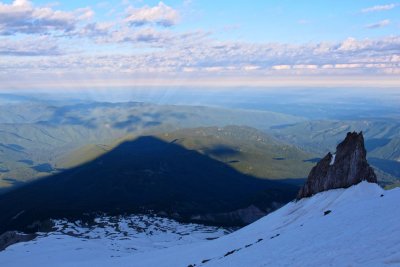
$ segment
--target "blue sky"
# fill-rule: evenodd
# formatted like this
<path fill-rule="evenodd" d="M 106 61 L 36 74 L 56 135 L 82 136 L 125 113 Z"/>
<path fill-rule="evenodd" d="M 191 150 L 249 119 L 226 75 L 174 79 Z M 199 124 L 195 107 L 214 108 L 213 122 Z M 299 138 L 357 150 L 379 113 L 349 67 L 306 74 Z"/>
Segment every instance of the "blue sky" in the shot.
<path fill-rule="evenodd" d="M 352 1 L 310 0 L 304 1 L 213 1 L 209 0 L 137 1 L 119 0 L 111 1 L 75 1 L 17 0 L 13 1 L 0 1 L 0 72 L 1 88 L 22 88 L 33 84 L 44 87 L 59 84 L 71 86 L 129 85 L 144 84 L 226 85 L 247 85 L 262 86 L 279 84 L 289 86 L 326 84 L 326 82 L 338 83 L 338 76 L 344 84 L 398 86 L 397 77 L 400 73 L 400 1 Z"/>
<path fill-rule="evenodd" d="M 394 34 L 400 31 L 400 8 L 396 6 L 392 9 L 372 12 L 362 12 L 362 10 L 376 6 L 398 5 L 392 1 L 366 1 L 321 0 L 251 1 L 223 1 L 203 0 L 183 1 L 174 1 L 162 1 L 167 5 L 179 10 L 182 17 L 182 22 L 176 25 L 175 30 L 180 31 L 189 31 L 195 29 L 214 32 L 217 38 L 228 40 L 240 40 L 254 42 L 276 42 L 299 43 L 325 41 L 340 41 L 348 37 L 363 38 L 379 37 Z M 98 21 L 114 20 L 118 19 L 118 13 L 123 13 L 128 3 L 137 7 L 146 6 L 156 6 L 161 1 L 60 1 L 54 2 L 41 0 L 32 2 L 39 6 L 54 5 L 55 9 L 69 11 L 84 7 L 91 7 L 96 12 L 93 20 Z M 390 24 L 385 27 L 378 28 L 374 30 L 369 29 L 365 26 L 380 22 L 384 20 L 390 20 Z M 109 12 L 112 8 L 116 12 Z M 5 1 L 6 4 L 14 1 Z"/>

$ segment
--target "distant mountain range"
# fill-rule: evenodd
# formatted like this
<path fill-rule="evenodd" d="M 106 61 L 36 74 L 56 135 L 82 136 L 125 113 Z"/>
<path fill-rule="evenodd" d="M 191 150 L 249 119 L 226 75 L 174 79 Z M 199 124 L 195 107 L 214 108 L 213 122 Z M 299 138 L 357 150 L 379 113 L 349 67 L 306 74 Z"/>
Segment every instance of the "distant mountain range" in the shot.
<path fill-rule="evenodd" d="M 338 121 L 332 120 L 317 120 L 311 121 L 304 118 L 274 112 L 192 106 L 159 105 L 134 102 L 126 103 L 86 102 L 79 101 L 77 103 L 57 102 L 53 103 L 5 95 L 7 102 L 0 105 L 0 193 L 11 186 L 18 186 L 27 181 L 50 175 L 93 158 L 124 140 L 144 135 L 152 135 L 162 138 L 164 133 L 176 134 L 180 142 L 201 152 L 204 147 L 193 145 L 197 142 L 203 142 L 202 146 L 208 147 L 201 138 L 206 139 L 197 134 L 195 128 L 200 127 L 223 127 L 229 125 L 237 125 L 253 127 L 274 136 L 276 140 L 299 147 L 317 159 L 328 151 L 333 149 L 346 131 L 363 130 L 365 134 L 368 156 L 377 173 L 380 182 L 389 186 L 397 184 L 400 179 L 399 170 L 400 128 L 398 120 L 382 118 Z M 291 164 L 291 169 L 297 172 L 288 171 L 284 177 L 282 167 L 280 173 L 275 174 L 268 168 L 260 172 L 261 168 L 249 165 L 260 165 L 257 161 L 257 153 L 243 157 L 239 163 L 232 159 L 228 163 L 236 169 L 259 177 L 274 178 L 298 178 L 305 177 L 309 168 L 305 168 L 301 165 Z M 260 144 L 255 140 L 247 140 L 245 146 L 253 147 L 248 150 L 255 152 L 254 146 Z M 209 133 L 214 143 L 222 139 L 215 133 Z M 225 156 L 213 157 L 224 162 L 229 161 Z M 286 166 L 290 157 L 286 157 L 282 164 Z M 279 165 L 279 162 L 271 162 L 267 165 Z M 274 161 L 283 160 L 278 155 Z M 245 166 L 246 159 L 252 164 Z M 234 142 L 238 142 L 242 138 L 236 138 Z M 15 101 L 9 103 L 10 97 Z M 230 138 L 226 134 L 223 139 Z"/>

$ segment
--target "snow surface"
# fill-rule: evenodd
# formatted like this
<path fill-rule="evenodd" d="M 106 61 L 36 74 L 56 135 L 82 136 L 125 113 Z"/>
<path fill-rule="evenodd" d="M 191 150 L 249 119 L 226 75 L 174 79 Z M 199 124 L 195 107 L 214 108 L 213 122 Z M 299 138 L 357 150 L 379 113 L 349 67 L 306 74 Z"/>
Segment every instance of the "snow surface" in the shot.
<path fill-rule="evenodd" d="M 334 165 L 336 156 L 336 154 L 335 152 L 332 156 L 329 166 L 330 164 L 331 166 Z"/>
<path fill-rule="evenodd" d="M 147 215 L 131 215 L 114 217 L 106 216 L 96 218 L 94 223 L 88 225 L 80 221 L 55 220 L 55 231 L 48 233 L 39 233 L 38 237 L 32 241 L 15 244 L 0 253 L 0 267 L 5 266 L 92 266 L 98 265 L 97 260 L 111 259 L 130 255 L 184 244 L 197 243 L 206 240 L 212 240 L 232 232 L 234 230 L 196 224 L 183 224 L 170 219 Z"/>
<path fill-rule="evenodd" d="M 25 243 L 13 245 L 0 254 L 0 266 L 191 266 L 331 266 L 400 266 L 400 188 L 385 191 L 375 184 L 364 182 L 346 189 L 331 190 L 296 202 L 292 202 L 252 224 L 235 232 L 211 241 L 195 241 L 188 243 L 175 244 L 171 242 L 162 244 L 168 248 L 149 248 L 117 253 L 118 257 L 112 257 L 112 253 L 106 249 L 112 249 L 102 238 L 96 242 L 83 240 L 79 238 L 61 236 L 62 240 L 57 240 L 60 236 L 52 235 Z M 132 246 L 137 248 L 143 238 L 132 236 L 128 236 Z M 160 241 L 152 240 L 156 243 Z"/>

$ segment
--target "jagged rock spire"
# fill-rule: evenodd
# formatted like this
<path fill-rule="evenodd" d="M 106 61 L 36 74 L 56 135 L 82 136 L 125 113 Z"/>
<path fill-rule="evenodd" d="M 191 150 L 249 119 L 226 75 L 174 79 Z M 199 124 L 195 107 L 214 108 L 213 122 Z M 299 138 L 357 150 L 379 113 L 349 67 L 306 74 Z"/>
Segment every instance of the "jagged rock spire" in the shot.
<path fill-rule="evenodd" d="M 348 132 L 345 140 L 338 145 L 336 149 L 336 153 L 333 155 L 329 152 L 325 157 L 320 160 L 316 166 L 312 168 L 305 185 L 300 190 L 297 197 L 299 199 L 311 196 L 316 193 L 332 189 L 341 188 L 346 188 L 359 183 L 364 180 L 374 183 L 377 183 L 377 179 L 373 169 L 368 163 L 366 157 L 366 150 L 364 144 L 364 140 L 362 132 Z"/>

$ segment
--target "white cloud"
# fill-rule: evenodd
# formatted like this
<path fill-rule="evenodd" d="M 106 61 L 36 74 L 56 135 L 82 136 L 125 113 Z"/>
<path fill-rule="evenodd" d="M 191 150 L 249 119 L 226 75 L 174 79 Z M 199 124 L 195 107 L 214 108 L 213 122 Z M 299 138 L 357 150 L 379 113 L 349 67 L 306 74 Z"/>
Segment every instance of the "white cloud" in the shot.
<path fill-rule="evenodd" d="M 359 75 L 398 74 L 400 69 L 400 35 L 376 39 L 362 39 L 348 38 L 340 42 L 327 42 L 300 44 L 223 41 L 216 40 L 211 33 L 202 31 L 184 32 L 177 32 L 169 26 L 175 25 L 179 19 L 179 12 L 160 1 L 156 6 L 130 7 L 125 10 L 128 14 L 111 22 L 90 20 L 95 15 L 90 8 L 82 8 L 67 12 L 56 10 L 56 6 L 36 7 L 28 0 L 16 0 L 9 4 L 0 3 L 0 56 L 0 73 L 15 74 L 15 77 L 29 77 L 33 74 L 42 77 L 101 77 L 105 79 L 152 79 L 158 75 L 162 77 L 232 77 L 264 77 L 308 75 Z M 76 46 L 82 40 L 86 45 L 78 52 L 68 49 L 68 45 Z M 366 27 L 379 28 L 389 24 L 390 20 L 384 20 Z M 90 46 L 102 52 L 97 55 L 88 50 Z M 381 5 L 373 11 L 385 10 Z"/>
<path fill-rule="evenodd" d="M 70 76 L 79 75 L 86 77 L 122 78 L 151 77 L 158 73 L 162 76 L 219 77 L 239 77 L 257 75 L 261 76 L 288 75 L 348 75 L 395 74 L 400 67 L 400 43 L 400 36 L 395 36 L 377 39 L 362 39 L 348 38 L 340 42 L 326 42 L 302 44 L 268 43 L 251 43 L 215 40 L 210 33 L 200 31 L 194 32 L 178 33 L 169 28 L 154 26 L 159 24 L 165 26 L 175 24 L 178 14 L 168 16 L 163 12 L 155 12 L 153 8 L 169 10 L 161 1 L 156 7 L 145 7 L 137 9 L 124 21 L 108 22 L 81 22 L 92 17 L 94 13 L 89 9 L 79 9 L 72 12 L 57 11 L 51 8 L 34 8 L 30 2 L 20 0 L 8 5 L 0 4 L 0 14 L 6 14 L 11 19 L 7 20 L 0 16 L 0 33 L 6 34 L 2 27 L 6 25 L 9 33 L 46 33 L 50 31 L 63 31 L 65 34 L 49 35 L 54 37 L 39 38 L 33 35 L 20 41 L 19 36 L 3 37 L 0 41 L 0 54 L 14 56 L 13 60 L 0 59 L 0 70 L 28 77 L 32 73 L 52 76 L 51 74 Z M 64 39 L 60 36 L 69 36 L 73 43 L 83 37 L 98 43 L 93 45 L 112 45 L 113 49 L 99 56 L 95 56 L 83 53 L 67 53 L 60 48 L 55 40 L 62 44 Z M 28 25 L 27 21 L 34 18 L 38 25 Z M 142 27 L 129 27 L 127 23 L 138 25 L 146 25 Z M 133 54 L 131 48 L 138 48 Z M 171 22 L 165 24 L 167 17 Z M 114 48 L 124 47 L 120 50 Z"/>
<path fill-rule="evenodd" d="M 371 7 L 362 9 L 361 12 L 364 13 L 368 13 L 372 12 L 383 11 L 390 10 L 399 5 L 397 4 L 388 4 L 384 5 L 378 5 Z"/>
<path fill-rule="evenodd" d="M 367 42 L 361 42 L 355 39 L 356 38 L 349 37 L 341 43 L 340 44 L 337 49 L 339 51 L 357 51 L 365 48 L 369 45 L 368 44 Z"/>
<path fill-rule="evenodd" d="M 153 28 L 147 27 L 146 28 L 142 28 L 138 30 L 132 30 L 128 28 L 123 28 L 117 31 L 113 32 L 110 38 L 107 42 L 113 42 L 122 43 L 126 42 L 135 43 L 145 43 L 152 44 L 155 46 L 162 46 L 170 43 L 174 35 L 170 32 L 164 31 L 159 31 Z"/>
<path fill-rule="evenodd" d="M 53 31 L 69 32 L 75 29 L 76 26 L 79 21 L 90 19 L 94 13 L 90 8 L 81 8 L 71 12 L 55 10 L 50 7 L 34 7 L 31 1 L 25 0 L 16 0 L 9 4 L 0 3 L 0 35 L 13 35 L 17 33 L 33 34 L 46 33 Z"/>
<path fill-rule="evenodd" d="M 292 67 L 289 65 L 275 65 L 271 67 L 271 69 L 276 70 L 290 70 Z"/>
<path fill-rule="evenodd" d="M 169 45 L 145 52 L 133 54 L 110 54 L 97 57 L 80 54 L 70 55 L 54 58 L 49 57 L 38 60 L 22 59 L 26 64 L 27 68 L 23 69 L 10 60 L 5 67 L 16 72 L 38 69 L 47 72 L 61 70 L 65 72 L 74 71 L 82 73 L 130 73 L 134 75 L 159 72 L 174 75 L 190 74 L 197 75 L 202 72 L 210 74 L 244 75 L 246 73 L 262 73 L 267 74 L 271 71 L 287 74 L 337 74 L 349 73 L 367 74 L 388 72 L 384 69 L 393 69 L 400 68 L 400 57 L 395 55 L 400 54 L 400 37 L 389 37 L 375 40 L 367 39 L 360 40 L 349 38 L 339 43 L 308 44 L 302 45 L 272 44 L 268 43 L 260 44 L 225 42 L 216 42 L 209 38 L 197 39 L 197 36 L 189 36 L 169 35 L 165 32 L 161 34 L 153 29 L 143 28 L 127 40 L 128 36 L 125 32 L 114 40 L 120 42 L 154 42 L 156 47 L 158 43 L 169 42 Z M 57 54 L 58 49 L 47 49 Z M 175 39 L 186 37 L 185 41 Z M 24 54 L 20 48 L 20 56 Z M 29 49 L 25 55 L 29 55 Z"/>
<path fill-rule="evenodd" d="M 380 28 L 384 27 L 390 24 L 390 20 L 386 19 L 387 20 L 383 20 L 376 23 L 366 25 L 365 27 L 369 29 L 373 29 Z"/>
<path fill-rule="evenodd" d="M 314 64 L 296 64 L 298 65 L 293 65 L 292 68 L 295 69 L 318 69 L 318 66 Z"/>
<path fill-rule="evenodd" d="M 370 53 L 374 56 L 381 54 L 385 54 L 387 53 L 391 55 L 394 54 L 399 53 L 400 47 L 399 49 L 400 41 L 400 36 L 392 36 L 384 38 L 376 39 L 368 39 L 358 40 L 352 37 L 348 38 L 339 44 L 337 48 L 338 52 L 349 52 L 362 54 L 365 53 Z M 349 57 L 353 54 L 349 53 Z M 368 59 L 368 57 L 365 58 Z"/>
<path fill-rule="evenodd" d="M 255 65 L 246 65 L 241 68 L 245 71 L 253 71 L 258 70 L 262 67 Z"/>
<path fill-rule="evenodd" d="M 163 2 L 159 2 L 157 6 L 152 7 L 146 6 L 139 8 L 128 7 L 126 11 L 128 16 L 124 20 L 129 24 L 135 26 L 141 26 L 149 24 L 153 25 L 157 25 L 165 27 L 169 27 L 174 25 L 178 22 L 179 16 L 178 11 L 169 6 L 165 5 Z"/>
<path fill-rule="evenodd" d="M 344 64 L 336 64 L 335 63 L 334 68 L 340 69 L 355 68 L 362 68 L 366 66 L 363 64 L 352 64 L 346 63 Z"/>
<path fill-rule="evenodd" d="M 109 36 L 113 27 L 115 26 L 115 23 L 111 22 L 98 22 L 96 23 L 89 23 L 85 25 L 85 26 L 78 30 L 77 35 L 84 37 L 100 37 Z"/>
<path fill-rule="evenodd" d="M 55 40 L 47 36 L 42 36 L 40 37 L 30 38 L 26 38 L 18 40 L 11 40 L 7 38 L 0 38 L 0 55 L 13 56 L 48 56 L 61 55 L 62 53 L 59 48 Z"/>
<path fill-rule="evenodd" d="M 335 66 L 331 64 L 325 64 L 321 66 L 321 69 L 333 69 Z"/>
<path fill-rule="evenodd" d="M 88 25 L 81 31 L 80 36 L 84 36 L 94 38 L 98 43 L 109 44 L 119 44 L 128 43 L 132 45 L 132 47 L 163 48 L 183 47 L 188 46 L 194 46 L 199 43 L 202 43 L 209 35 L 209 33 L 200 31 L 178 33 L 165 29 L 161 30 L 157 28 L 151 27 L 129 28 L 131 27 L 120 27 L 109 24 L 103 25 L 103 28 L 98 28 L 102 25 L 95 24 L 91 25 Z"/>

